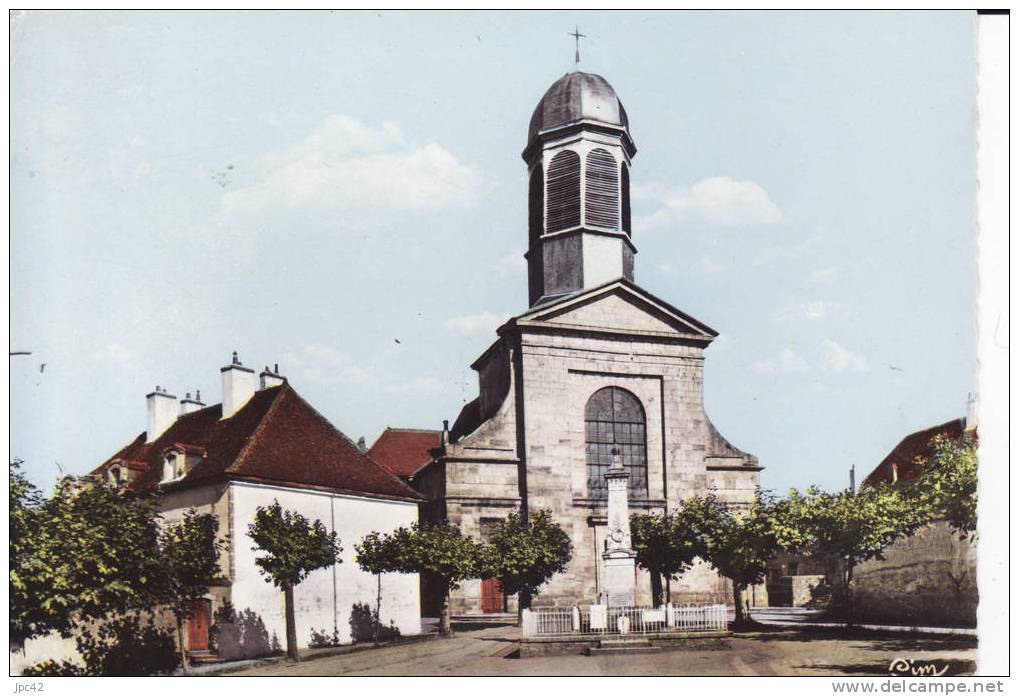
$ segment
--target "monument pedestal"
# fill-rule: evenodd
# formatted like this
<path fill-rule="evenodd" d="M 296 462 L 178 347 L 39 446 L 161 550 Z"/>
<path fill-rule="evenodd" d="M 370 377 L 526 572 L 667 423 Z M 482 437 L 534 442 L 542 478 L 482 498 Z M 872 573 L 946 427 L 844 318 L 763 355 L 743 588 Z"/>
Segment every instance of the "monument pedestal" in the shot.
<path fill-rule="evenodd" d="M 635 553 L 631 551 L 616 550 L 603 553 L 604 583 L 604 591 L 607 597 L 607 603 L 609 607 L 624 606 L 633 606 L 635 602 Z"/>
<path fill-rule="evenodd" d="M 613 450 L 613 464 L 605 475 L 608 490 L 607 505 L 607 522 L 608 530 L 603 557 L 604 578 L 603 591 L 607 597 L 608 606 L 633 606 L 635 602 L 635 553 L 632 549 L 628 505 L 628 473 L 623 467 L 617 450 Z"/>

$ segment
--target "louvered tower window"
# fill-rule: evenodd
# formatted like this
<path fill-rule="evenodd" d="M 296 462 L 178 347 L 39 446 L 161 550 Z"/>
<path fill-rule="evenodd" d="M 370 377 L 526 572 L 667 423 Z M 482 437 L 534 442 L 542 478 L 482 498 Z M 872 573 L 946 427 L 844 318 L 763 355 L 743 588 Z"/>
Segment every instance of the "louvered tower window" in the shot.
<path fill-rule="evenodd" d="M 540 165 L 533 169 L 530 177 L 528 202 L 529 210 L 529 237 L 532 247 L 541 235 L 543 230 L 544 186 L 542 169 Z"/>
<path fill-rule="evenodd" d="M 627 164 L 623 163 L 621 166 L 621 191 L 622 205 L 621 214 L 623 231 L 630 235 L 631 231 L 630 191 L 630 184 Z"/>
<path fill-rule="evenodd" d="M 608 151 L 599 148 L 588 153 L 586 160 L 586 187 L 585 218 L 586 224 L 614 230 L 619 230 L 619 182 L 618 165 L 615 159 Z"/>
<path fill-rule="evenodd" d="M 614 456 L 620 456 L 623 466 L 630 475 L 628 481 L 628 495 L 634 499 L 647 499 L 646 424 L 644 410 L 640 402 L 632 393 L 617 387 L 606 387 L 594 393 L 587 403 L 585 415 L 587 476 L 589 496 L 593 498 L 606 498 L 607 487 L 604 475 L 612 465 Z"/>
<path fill-rule="evenodd" d="M 554 232 L 580 226 L 580 173 L 581 163 L 579 155 L 574 151 L 564 150 L 553 157 L 548 169 L 547 198 L 547 232 Z"/>

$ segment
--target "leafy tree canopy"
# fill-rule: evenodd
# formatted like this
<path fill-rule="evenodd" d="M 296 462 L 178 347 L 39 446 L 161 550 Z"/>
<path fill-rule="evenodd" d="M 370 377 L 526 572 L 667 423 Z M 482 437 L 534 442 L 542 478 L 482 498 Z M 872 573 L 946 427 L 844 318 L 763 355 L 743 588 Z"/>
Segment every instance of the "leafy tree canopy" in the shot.
<path fill-rule="evenodd" d="M 932 454 L 920 461 L 920 475 L 904 489 L 906 497 L 928 511 L 932 518 L 946 519 L 956 530 L 965 535 L 975 534 L 977 522 L 977 448 L 975 438 L 968 435 L 960 439 L 954 439 L 938 434 L 930 443 Z"/>
<path fill-rule="evenodd" d="M 248 536 L 256 543 L 252 550 L 263 552 L 254 560 L 260 571 L 278 587 L 284 588 L 296 586 L 312 571 L 342 562 L 338 555 L 343 551 L 335 532 L 330 532 L 319 519 L 312 522 L 297 512 L 282 509 L 278 501 L 274 501 L 272 505 L 258 508 L 254 520 L 248 527 Z"/>
<path fill-rule="evenodd" d="M 569 536 L 558 523 L 554 522 L 548 510 L 541 510 L 530 514 L 527 525 L 519 513 L 512 513 L 494 526 L 489 542 L 485 549 L 482 575 L 498 579 L 503 592 L 507 594 L 523 594 L 529 596 L 536 594 L 539 588 L 555 575 L 564 571 L 572 558 L 573 548 Z"/>
<path fill-rule="evenodd" d="M 164 576 L 155 550 L 158 532 L 155 502 L 151 496 L 129 494 L 99 482 L 67 478 L 52 497 L 44 500 L 21 474 L 16 464 L 11 465 L 12 559 L 10 577 L 10 625 L 12 639 L 17 642 L 55 629 L 68 636 L 73 619 L 86 620 L 157 604 L 164 593 Z"/>

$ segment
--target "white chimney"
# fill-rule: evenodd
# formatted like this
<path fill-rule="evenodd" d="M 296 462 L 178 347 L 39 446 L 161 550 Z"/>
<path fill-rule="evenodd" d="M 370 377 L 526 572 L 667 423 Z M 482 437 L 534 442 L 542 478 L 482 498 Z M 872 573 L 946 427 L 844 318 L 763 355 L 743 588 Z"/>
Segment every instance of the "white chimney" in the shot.
<path fill-rule="evenodd" d="M 244 406 L 255 393 L 256 379 L 254 370 L 243 366 L 239 360 L 236 351 L 234 351 L 231 364 L 221 369 L 223 388 L 222 419 L 229 418 Z"/>
<path fill-rule="evenodd" d="M 206 406 L 201 400 L 200 395 L 200 391 L 196 391 L 196 395 L 193 399 L 190 392 L 186 393 L 185 398 L 180 401 L 180 414 L 181 416 L 189 414 L 202 409 Z"/>
<path fill-rule="evenodd" d="M 282 384 L 286 383 L 286 378 L 279 374 L 278 364 L 275 364 L 272 370 L 267 366 L 265 368 L 260 374 L 260 389 L 262 390 L 282 385 Z"/>
<path fill-rule="evenodd" d="M 147 420 L 146 443 L 151 443 L 167 430 L 176 421 L 178 409 L 177 397 L 170 394 L 164 389 L 157 385 L 155 391 L 146 395 L 147 405 Z"/>

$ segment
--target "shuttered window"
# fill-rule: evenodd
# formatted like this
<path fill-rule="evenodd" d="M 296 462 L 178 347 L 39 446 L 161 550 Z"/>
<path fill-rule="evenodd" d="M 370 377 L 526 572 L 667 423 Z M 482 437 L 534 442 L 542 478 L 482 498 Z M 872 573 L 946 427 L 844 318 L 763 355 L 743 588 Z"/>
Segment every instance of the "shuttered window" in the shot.
<path fill-rule="evenodd" d="M 580 156 L 572 151 L 566 150 L 555 155 L 552 160 L 548 169 L 547 198 L 547 232 L 554 232 L 580 226 Z"/>
<path fill-rule="evenodd" d="M 621 188 L 622 208 L 621 212 L 622 224 L 622 229 L 629 235 L 631 231 L 630 191 L 630 184 L 627 164 L 621 164 Z"/>
<path fill-rule="evenodd" d="M 614 230 L 619 230 L 619 182 L 618 165 L 614 157 L 605 149 L 595 149 L 588 154 L 586 160 L 586 195 L 585 210 L 586 224 Z"/>
<path fill-rule="evenodd" d="M 530 177 L 529 188 L 529 237 L 533 247 L 535 241 L 543 234 L 543 225 L 544 191 L 542 169 L 540 165 L 533 169 Z"/>

